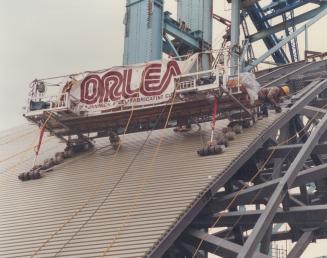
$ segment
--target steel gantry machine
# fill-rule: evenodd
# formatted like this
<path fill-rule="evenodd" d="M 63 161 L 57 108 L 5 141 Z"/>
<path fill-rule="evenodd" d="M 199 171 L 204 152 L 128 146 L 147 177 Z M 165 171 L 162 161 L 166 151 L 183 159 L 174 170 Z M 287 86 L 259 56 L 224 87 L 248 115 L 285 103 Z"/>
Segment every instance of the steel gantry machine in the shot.
<path fill-rule="evenodd" d="M 272 1 L 268 6 L 262 6 L 258 0 L 231 0 L 231 22 L 213 13 L 213 0 L 177 0 L 177 19 L 172 19 L 170 12 L 164 12 L 164 0 L 127 0 L 125 19 L 125 35 L 123 65 L 128 66 L 162 59 L 164 53 L 177 62 L 196 54 L 196 69 L 183 74 L 173 74 L 175 90 L 179 98 L 175 107 L 162 112 L 165 117 L 176 119 L 191 114 L 200 118 L 198 123 L 216 119 L 216 113 L 208 119 L 212 112 L 212 101 L 208 101 L 208 95 L 219 94 L 221 89 L 232 101 L 221 101 L 220 110 L 233 111 L 239 109 L 254 121 L 255 107 L 242 102 L 233 95 L 245 96 L 239 91 L 229 95 L 223 87 L 231 77 L 239 79 L 240 73 L 253 71 L 271 55 L 277 67 L 272 69 L 257 71 L 256 76 L 262 87 L 290 85 L 292 97 L 284 102 L 282 113 L 263 121 L 264 129 L 247 137 L 250 144 L 221 171 L 205 189 L 198 193 L 196 199 L 177 220 L 173 227 L 157 241 L 146 256 L 154 258 L 163 257 L 175 258 L 190 257 L 206 257 L 210 253 L 226 257 L 250 258 L 255 257 L 270 257 L 271 241 L 291 240 L 295 243 L 287 258 L 299 257 L 307 246 L 314 241 L 327 238 L 327 155 L 327 65 L 324 54 L 315 53 L 313 58 L 300 62 L 298 35 L 327 14 L 327 5 L 325 1 L 289 0 Z M 117 147 L 117 130 L 121 134 L 152 130 L 152 126 L 165 104 L 149 106 L 136 109 L 130 106 L 123 106 L 93 115 L 91 111 L 76 112 L 75 108 L 80 103 L 67 91 L 53 99 L 46 100 L 42 97 L 44 92 L 42 83 L 37 80 L 33 86 L 39 95 L 29 103 L 30 112 L 25 115 L 33 123 L 47 124 L 47 129 L 69 143 L 73 134 L 78 147 L 80 141 L 90 147 L 90 141 L 95 138 L 109 137 Z M 108 70 L 85 78 L 85 84 L 81 94 L 86 96 L 89 105 L 94 99 L 106 99 L 105 92 L 109 93 Z M 225 42 L 230 41 L 227 58 L 222 58 L 221 52 L 212 52 L 212 24 L 214 18 L 228 27 Z M 255 59 L 252 43 L 262 39 L 268 50 Z M 128 71 L 124 70 L 121 74 L 116 73 L 111 82 L 127 86 Z M 295 9 L 308 4 L 315 6 L 309 11 L 295 16 Z M 275 232 L 273 228 L 276 223 L 284 223 L 290 226 L 288 230 Z M 147 81 L 158 82 L 158 75 L 148 74 Z M 172 127 L 167 121 L 161 121 L 157 129 Z M 257 31 L 250 32 L 247 25 L 250 19 Z M 75 81 L 72 77 L 64 89 L 71 89 Z M 281 23 L 273 24 L 270 20 L 280 17 Z M 239 40 L 241 26 L 244 33 L 244 41 Z M 119 95 L 118 86 L 113 88 L 112 95 Z M 127 130 L 132 115 L 137 117 Z M 281 31 L 285 32 L 284 39 L 278 36 Z M 132 94 L 130 88 L 121 94 Z M 150 67 L 158 73 L 158 66 Z M 288 52 L 283 49 L 284 45 L 289 47 Z M 101 79 L 98 74 L 106 73 Z"/>
<path fill-rule="evenodd" d="M 258 136 L 243 155 L 227 169 L 222 176 L 217 179 L 201 197 L 181 223 L 189 223 L 185 230 L 174 242 L 168 253 L 178 255 L 170 257 L 184 257 L 179 255 L 184 254 L 188 257 L 205 257 L 201 251 L 215 254 L 224 257 L 271 257 L 271 242 L 286 240 L 294 241 L 294 246 L 287 255 L 278 257 L 299 257 L 310 243 L 327 237 L 326 233 L 327 225 L 325 221 L 327 216 L 326 189 L 326 138 L 327 121 L 325 96 L 327 85 L 327 80 L 315 78 L 300 91 L 292 97 L 289 103 L 289 109 L 262 134 Z M 287 230 L 273 231 L 273 226 L 282 222 L 289 226 Z M 165 239 L 162 245 L 158 246 L 157 252 L 167 243 L 171 243 L 172 239 Z M 309 191 L 310 182 L 315 185 L 314 191 Z M 320 67 L 326 66 L 325 61 Z"/>
<path fill-rule="evenodd" d="M 286 257 L 299 257 L 310 242 L 327 236 L 325 220 L 327 216 L 326 196 L 326 150 L 325 141 L 327 124 L 326 107 L 326 61 L 300 62 L 299 44 L 297 38 L 300 33 L 306 32 L 306 43 L 303 49 L 308 50 L 307 29 L 327 14 L 327 6 L 325 1 L 293 0 L 274 1 L 263 7 L 258 0 L 228 0 L 231 5 L 231 22 L 214 14 L 212 1 L 178 0 L 177 21 L 171 19 L 169 13 L 163 13 L 163 1 L 155 0 L 149 9 L 148 1 L 127 1 L 124 63 L 130 63 L 161 58 L 162 52 L 177 58 L 187 53 L 211 49 L 212 39 L 212 17 L 228 27 L 224 42 L 230 41 L 231 53 L 231 73 L 235 75 L 239 71 L 252 71 L 271 56 L 277 68 L 257 73 L 257 77 L 263 86 L 290 84 L 294 94 L 288 103 L 287 111 L 250 145 L 248 150 L 215 182 L 200 197 L 169 235 L 163 239 L 148 257 L 206 257 L 207 253 L 213 253 L 225 257 L 268 257 L 271 242 L 289 239 L 296 244 Z M 134 27 L 139 25 L 142 31 L 146 29 L 143 25 L 135 22 L 143 8 L 148 8 L 149 17 L 145 18 L 147 36 L 137 40 L 139 30 Z M 268 50 L 255 58 L 252 44 L 261 39 Z M 275 223 L 288 223 L 289 230 L 276 232 L 272 230 Z M 315 6 L 309 11 L 296 15 L 296 9 L 308 5 Z M 247 24 L 250 19 L 257 31 L 250 33 Z M 308 192 L 308 185 L 311 181 L 315 186 L 315 191 Z M 243 26 L 244 42 L 240 42 L 240 30 Z M 155 48 L 144 48 L 140 46 L 154 44 Z M 239 209 L 243 206 L 256 207 L 249 210 Z M 209 234 L 208 228 L 219 228 Z M 280 32 L 284 32 L 284 36 L 280 38 Z M 206 65 L 206 56 L 202 65 Z M 163 19 L 155 19 L 156 15 Z M 139 50 L 148 52 L 142 54 Z M 320 58 L 324 56 L 317 53 Z M 293 62 L 299 63 L 287 65 Z"/>

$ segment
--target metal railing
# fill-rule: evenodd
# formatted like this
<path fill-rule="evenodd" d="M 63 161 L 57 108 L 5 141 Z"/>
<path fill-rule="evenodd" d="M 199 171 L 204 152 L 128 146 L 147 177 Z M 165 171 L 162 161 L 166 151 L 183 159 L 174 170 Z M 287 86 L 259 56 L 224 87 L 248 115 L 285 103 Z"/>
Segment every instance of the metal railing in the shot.
<path fill-rule="evenodd" d="M 27 113 L 37 111 L 43 110 L 54 111 L 63 110 L 67 110 L 71 109 L 72 103 L 72 96 L 69 95 L 69 93 L 64 93 L 62 94 L 50 96 L 41 96 L 33 97 L 28 99 Z"/>

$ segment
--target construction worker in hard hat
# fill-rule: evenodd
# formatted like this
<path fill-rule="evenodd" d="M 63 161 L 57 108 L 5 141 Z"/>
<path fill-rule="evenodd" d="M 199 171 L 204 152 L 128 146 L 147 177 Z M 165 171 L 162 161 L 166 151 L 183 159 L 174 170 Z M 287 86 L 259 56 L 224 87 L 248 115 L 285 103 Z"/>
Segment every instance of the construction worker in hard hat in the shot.
<path fill-rule="evenodd" d="M 280 102 L 282 97 L 285 96 L 289 95 L 289 87 L 286 85 L 282 87 L 277 87 L 277 86 L 261 88 L 258 93 L 258 97 L 262 104 L 260 109 L 263 116 L 268 116 L 268 105 L 272 105 L 277 113 L 281 112 Z"/>

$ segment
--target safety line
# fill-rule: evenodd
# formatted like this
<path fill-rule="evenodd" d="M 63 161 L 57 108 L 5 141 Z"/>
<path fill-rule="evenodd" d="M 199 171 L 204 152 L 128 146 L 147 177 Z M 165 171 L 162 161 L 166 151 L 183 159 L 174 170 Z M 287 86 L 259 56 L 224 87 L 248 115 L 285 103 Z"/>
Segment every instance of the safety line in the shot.
<path fill-rule="evenodd" d="M 101 187 L 105 185 L 105 181 L 103 184 L 98 184 L 96 188 L 90 196 L 73 214 L 55 231 L 50 235 L 50 237 L 45 240 L 41 245 L 30 257 L 30 258 L 34 258 L 54 237 L 59 233 L 61 232 L 63 228 L 75 218 L 82 210 L 88 206 L 90 202 L 96 195 L 100 189 Z M 127 131 L 134 112 L 134 106 L 132 106 L 132 109 L 127 123 L 125 127 L 123 135 L 125 135 Z M 116 153 L 117 154 L 120 149 L 122 142 L 120 139 Z M 62 248 L 56 253 L 54 257 L 64 248 L 67 243 L 67 241 Z M 113 161 L 114 161 L 117 155 L 115 155 L 113 159 Z M 72 241 L 70 239 L 68 242 Z"/>
<path fill-rule="evenodd" d="M 129 221 L 129 219 L 133 213 L 138 204 L 139 199 L 142 195 L 146 185 L 153 175 L 151 173 L 154 163 L 156 159 L 162 143 L 163 139 L 163 135 L 161 133 L 160 137 L 159 142 L 153 155 L 151 160 L 150 161 L 150 168 L 147 170 L 148 172 L 145 177 L 143 177 L 142 181 L 141 190 L 137 193 L 136 198 L 133 203 L 132 206 L 127 213 L 127 214 L 124 219 L 122 225 L 114 236 L 113 240 L 109 243 L 108 247 L 105 250 L 100 257 L 103 258 L 109 253 L 111 249 L 119 238 L 122 232 L 125 228 Z M 166 129 L 168 125 L 170 119 L 176 96 L 176 89 L 174 92 L 170 107 L 165 124 L 163 129 Z"/>
<path fill-rule="evenodd" d="M 32 134 L 36 131 L 33 130 L 31 131 L 30 131 L 26 133 L 20 134 L 22 135 L 14 136 L 15 137 L 11 139 L 4 142 L 0 143 L 0 146 L 3 145 L 13 142 L 21 138 L 30 134 Z"/>
<path fill-rule="evenodd" d="M 232 232 L 232 231 L 237 225 L 244 216 L 245 215 L 241 215 L 230 228 L 231 228 L 231 229 L 224 238 L 225 239 L 227 239 Z M 263 190 L 264 189 L 260 189 L 254 196 L 254 197 L 251 201 L 250 203 L 254 203 L 254 202 Z M 214 252 L 215 255 L 216 253 L 221 247 L 219 246 L 217 247 L 216 248 Z M 287 157 L 291 152 L 291 150 L 288 150 L 287 154 L 284 156 Z M 300 140 L 305 136 L 303 135 L 299 137 L 299 141 Z M 309 124 L 308 128 L 310 126 Z M 312 132 L 312 129 L 311 130 Z"/>
<path fill-rule="evenodd" d="M 64 227 L 74 218 L 86 207 L 87 207 L 90 202 L 96 194 L 100 188 L 100 184 L 97 189 L 92 193 L 90 198 L 75 212 L 74 212 L 72 216 L 65 221 L 63 225 L 62 225 L 52 234 L 50 236 L 30 257 L 30 258 L 34 258 L 54 237 L 60 232 L 61 232 Z M 147 138 L 145 140 L 139 151 L 134 157 L 132 161 L 132 162 L 136 159 L 140 152 L 142 150 L 153 131 L 155 129 L 159 122 L 165 110 L 168 105 L 168 102 L 163 108 L 154 126 L 148 134 Z M 77 234 L 76 231 L 72 238 L 68 240 L 69 241 L 64 244 L 65 247 L 78 233 L 88 222 L 94 215 L 97 212 L 94 212 L 88 220 L 79 228 Z M 59 254 L 63 249 L 62 247 L 55 255 Z M 127 167 L 126 173 L 124 174 L 126 174 L 130 167 L 132 163 Z M 110 191 L 106 198 L 107 199 L 113 191 Z M 126 127 L 124 132 L 124 136 L 125 135 L 127 131 L 127 127 Z M 121 142 L 120 142 L 117 150 L 120 148 Z M 131 115 L 129 120 L 131 120 Z M 104 187 L 105 183 L 105 181 L 103 185 Z M 122 177 L 120 180 L 121 181 Z M 116 186 L 117 187 L 118 183 Z"/>
<path fill-rule="evenodd" d="M 35 165 L 39 154 L 40 149 L 42 145 L 43 138 L 45 129 L 46 129 L 48 123 L 51 118 L 53 113 L 51 112 L 50 112 L 47 119 L 46 120 L 43 124 L 41 128 L 40 129 L 40 133 L 38 142 L 34 149 L 35 153 L 35 157 L 32 168 L 34 168 Z"/>
<path fill-rule="evenodd" d="M 0 160 L 0 163 L 2 163 L 9 160 L 26 152 L 30 150 L 35 148 L 35 144 L 32 145 L 34 146 L 31 146 L 24 150 L 20 152 L 14 154 L 2 160 Z M 43 130 L 44 126 L 46 126 L 47 122 L 48 122 L 52 115 L 52 113 L 50 113 L 50 115 L 48 117 L 40 130 Z M 16 137 L 15 141 L 17 139 Z M 46 140 L 49 141 L 49 139 Z"/>
<path fill-rule="evenodd" d="M 93 217 L 108 199 L 111 195 L 112 193 L 117 187 L 123 179 L 129 170 L 132 166 L 134 162 L 141 152 L 151 135 L 153 131 L 153 128 L 148 134 L 145 140 L 140 148 L 137 153 L 136 153 L 126 169 L 115 184 L 111 190 L 110 190 L 102 201 L 96 208 L 93 212 L 87 219 L 79 228 L 68 241 L 66 241 L 64 245 L 55 253 L 54 257 L 58 257 L 57 256 L 74 238 L 85 226 Z M 167 103 L 162 110 L 155 124 L 154 129 L 156 126 L 159 122 L 168 104 L 169 103 Z"/>
<path fill-rule="evenodd" d="M 2 160 L 0 160 L 0 163 L 2 163 L 11 159 L 27 152 L 34 149 L 35 148 L 35 144 L 34 144 L 30 146 L 24 150 L 14 154 Z M 51 141 L 52 140 L 56 138 L 49 138 L 45 140 L 44 143 L 47 142 Z"/>
<path fill-rule="evenodd" d="M 273 149 L 269 156 L 267 158 L 255 174 L 250 180 L 250 181 L 244 184 L 242 188 L 238 191 L 237 191 L 235 195 L 228 205 L 226 207 L 224 210 L 226 210 L 230 209 L 241 193 L 250 186 L 250 185 L 257 177 L 262 172 L 264 168 L 268 163 L 277 149 Z M 280 146 L 285 144 L 296 137 L 298 136 L 296 135 L 304 131 L 309 124 L 311 124 L 312 121 L 316 119 L 316 118 L 320 112 L 318 110 L 315 114 L 302 129 L 291 137 L 275 146 Z M 204 241 L 208 238 L 206 237 L 200 241 L 192 257 L 192 258 L 196 258 L 195 257 Z M 223 215 L 222 213 L 221 215 L 219 215 L 210 228 L 214 228 L 218 224 L 221 219 Z M 327 104 L 322 107 L 323 110 L 327 105 Z"/>
<path fill-rule="evenodd" d="M 227 239 L 232 232 L 232 231 L 237 225 L 244 216 L 245 215 L 241 215 L 230 228 L 231 228 L 231 229 L 224 238 L 225 239 Z M 252 198 L 250 203 L 254 203 L 254 202 L 263 190 L 264 189 L 261 189 L 255 194 L 253 200 Z M 215 254 L 215 253 L 222 247 L 218 246 L 213 253 Z M 290 149 L 285 156 L 286 157 L 291 153 L 291 149 Z M 299 137 L 299 141 L 300 140 L 305 136 L 303 135 Z"/>

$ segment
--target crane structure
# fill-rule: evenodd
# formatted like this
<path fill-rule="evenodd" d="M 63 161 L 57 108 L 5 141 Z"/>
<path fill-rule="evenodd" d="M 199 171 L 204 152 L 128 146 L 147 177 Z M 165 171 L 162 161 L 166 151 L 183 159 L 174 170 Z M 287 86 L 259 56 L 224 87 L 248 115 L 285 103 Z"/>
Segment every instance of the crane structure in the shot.
<path fill-rule="evenodd" d="M 307 246 L 319 239 L 327 239 L 327 147 L 327 62 L 325 53 L 307 52 L 305 61 L 300 58 L 301 43 L 296 38 L 327 14 L 327 1 L 309 0 L 274 0 L 264 7 L 259 0 L 228 0 L 231 5 L 231 21 L 214 14 L 213 0 L 177 0 L 177 19 L 173 19 L 171 13 L 164 11 L 165 0 L 127 0 L 126 4 L 123 65 L 103 70 L 70 75 L 53 97 L 45 90 L 52 80 L 35 80 L 31 86 L 31 92 L 25 117 L 34 124 L 41 125 L 57 137 L 73 146 L 92 144 L 94 139 L 108 137 L 115 151 L 121 146 L 119 135 L 132 134 L 141 135 L 145 132 L 161 128 L 164 135 L 170 135 L 167 128 L 175 127 L 182 121 L 204 127 L 211 121 L 211 128 L 198 133 L 210 139 L 208 149 L 202 147 L 194 157 L 187 159 L 181 154 L 184 146 L 195 146 L 187 143 L 187 135 L 181 142 L 176 151 L 179 160 L 171 162 L 174 157 L 168 151 L 163 154 L 169 168 L 166 173 L 174 171 L 171 165 L 183 162 L 183 167 L 172 175 L 181 185 L 158 187 L 158 181 L 148 187 L 160 195 L 168 193 L 160 202 L 171 203 L 171 199 L 178 198 L 177 190 L 188 202 L 165 212 L 175 215 L 163 224 L 164 232 L 154 236 L 149 246 L 140 246 L 138 256 L 128 255 L 117 247 L 117 257 L 185 258 L 208 257 L 209 253 L 225 257 L 249 258 L 256 257 L 272 257 L 271 243 L 290 239 L 294 244 L 290 252 L 282 256 L 289 258 L 300 257 Z M 283 111 L 279 114 L 270 113 L 267 119 L 258 120 L 259 104 L 257 94 L 260 87 L 280 86 L 289 84 L 291 96 L 282 103 Z M 235 123 L 240 127 L 237 145 L 223 143 L 224 147 L 218 151 L 223 156 L 203 157 L 216 152 L 217 148 L 213 146 L 216 120 L 227 121 L 226 128 L 219 128 L 228 132 Z M 222 50 L 212 50 L 213 19 L 227 27 Z M 157 213 L 156 206 L 144 202 L 142 207 L 148 212 L 142 221 Z M 187 172 L 206 183 L 187 182 L 185 188 L 182 182 Z M 271 56 L 276 67 L 261 70 L 259 65 Z M 268 49 L 263 53 L 256 53 L 254 43 L 261 39 Z M 289 229 L 275 232 L 276 224 L 286 223 Z M 296 9 L 308 5 L 315 7 L 298 15 Z M 254 24 L 255 33 L 248 29 L 249 20 Z M 151 150 L 156 156 L 162 143 L 160 138 L 157 150 Z M 129 243 L 131 235 L 119 244 Z M 124 172 L 112 192 L 120 185 Z M 213 172 L 213 176 L 205 174 L 207 169 Z M 241 27 L 245 38 L 241 43 Z M 132 211 L 140 209 L 137 205 L 133 205 Z M 148 169 L 156 171 L 153 164 Z M 136 235 L 142 237 L 142 229 Z M 110 199 L 110 191 L 105 200 Z M 280 19 L 278 24 L 271 22 Z M 57 252 L 62 252 L 66 245 Z M 141 148 L 145 146 L 148 136 Z M 128 187 L 127 183 L 120 188 Z"/>
<path fill-rule="evenodd" d="M 169 12 L 164 12 L 164 1 L 127 1 L 127 9 L 125 17 L 125 35 L 124 64 L 140 63 L 161 58 L 163 53 L 179 58 L 182 55 L 210 49 L 212 45 L 212 17 L 226 25 L 231 34 L 224 39 L 230 41 L 232 51 L 231 56 L 233 73 L 237 74 L 235 68 L 239 63 L 242 71 L 250 71 L 271 56 L 276 65 L 280 65 L 301 60 L 299 51 L 300 47 L 307 48 L 299 45 L 297 39 L 299 34 L 307 31 L 310 26 L 322 18 L 326 13 L 326 1 L 304 0 L 289 0 L 273 1 L 264 7 L 258 0 L 245 1 L 239 0 L 228 0 L 231 5 L 231 26 L 227 25 L 229 21 L 213 13 L 213 0 L 204 1 L 192 0 L 188 1 L 178 0 L 177 11 L 177 20 L 172 19 Z M 262 40 L 267 48 L 266 52 L 261 54 L 257 59 L 253 60 L 253 53 L 246 59 L 247 53 L 253 49 L 251 45 L 260 40 Z M 248 17 L 257 31 L 251 34 L 245 25 Z M 300 7 L 315 6 L 308 11 L 295 15 Z M 240 24 L 244 29 L 244 41 L 240 42 Z M 306 23 L 298 29 L 296 25 Z M 283 48 L 286 44 L 288 48 L 288 52 Z M 284 35 L 279 34 L 284 31 Z"/>

